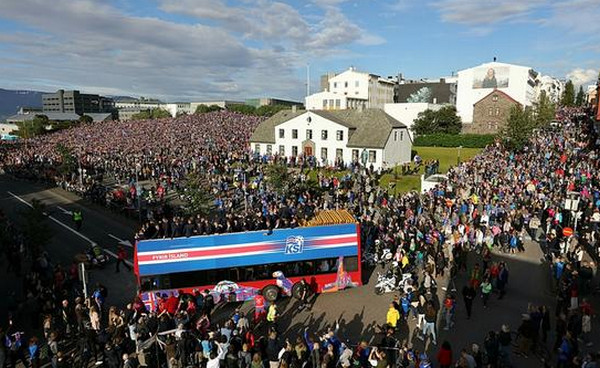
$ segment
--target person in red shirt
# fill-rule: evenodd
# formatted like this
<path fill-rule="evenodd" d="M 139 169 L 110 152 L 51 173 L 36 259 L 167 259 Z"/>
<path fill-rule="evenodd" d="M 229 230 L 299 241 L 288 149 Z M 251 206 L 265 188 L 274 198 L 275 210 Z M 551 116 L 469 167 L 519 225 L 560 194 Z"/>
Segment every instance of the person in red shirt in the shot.
<path fill-rule="evenodd" d="M 166 302 L 166 308 L 167 312 L 171 315 L 175 315 L 179 306 L 179 299 L 175 296 L 173 292 L 171 292 L 169 297 Z"/>
<path fill-rule="evenodd" d="M 259 291 L 254 297 L 255 306 L 254 319 L 254 323 L 256 324 L 264 317 L 265 313 L 265 300 L 264 298 Z"/>
<path fill-rule="evenodd" d="M 120 269 L 119 267 L 121 263 L 130 271 L 132 270 L 131 266 L 129 266 L 125 261 L 126 256 L 127 258 L 127 254 L 126 252 L 122 246 L 119 246 L 117 252 L 116 273 L 120 273 Z"/>
<path fill-rule="evenodd" d="M 444 341 L 439 351 L 438 352 L 436 357 L 439 364 L 440 368 L 448 368 L 451 366 L 452 362 L 452 352 L 451 347 L 448 341 Z"/>

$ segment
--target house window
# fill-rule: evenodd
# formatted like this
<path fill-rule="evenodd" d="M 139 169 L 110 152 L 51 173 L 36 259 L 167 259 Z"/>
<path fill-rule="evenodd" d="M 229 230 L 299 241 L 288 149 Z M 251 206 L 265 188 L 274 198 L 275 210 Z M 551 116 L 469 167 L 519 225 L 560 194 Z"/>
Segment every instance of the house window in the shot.
<path fill-rule="evenodd" d="M 285 138 L 285 133 L 284 129 L 279 129 L 279 138 L 281 139 Z"/>
<path fill-rule="evenodd" d="M 358 88 L 359 86 L 359 81 L 357 81 L 359 80 L 355 81 L 355 87 Z"/>
<path fill-rule="evenodd" d="M 398 132 L 396 131 L 394 131 L 394 141 L 397 141 L 398 139 Z"/>
<path fill-rule="evenodd" d="M 328 131 L 326 130 L 322 130 L 321 133 L 321 140 L 327 140 L 328 136 Z"/>
<path fill-rule="evenodd" d="M 306 132 L 306 139 L 311 139 L 313 138 L 312 129 L 307 129 Z"/>
<path fill-rule="evenodd" d="M 336 133 L 336 140 L 339 141 L 343 141 L 344 137 L 343 130 L 337 130 Z"/>
<path fill-rule="evenodd" d="M 371 163 L 375 163 L 376 161 L 376 151 L 374 150 L 369 150 L 369 162 Z"/>
<path fill-rule="evenodd" d="M 348 81 L 344 82 L 344 87 L 347 88 L 348 86 L 348 82 L 346 82 Z"/>
<path fill-rule="evenodd" d="M 343 149 L 336 149 L 336 159 L 341 159 L 339 160 L 343 159 Z"/>
<path fill-rule="evenodd" d="M 324 99 L 323 102 L 323 109 L 327 109 L 327 99 Z"/>
<path fill-rule="evenodd" d="M 255 152 L 260 153 L 260 144 L 255 144 Z"/>
<path fill-rule="evenodd" d="M 332 109 L 334 108 L 334 99 L 330 99 L 329 102 L 329 108 Z"/>
<path fill-rule="evenodd" d="M 353 149 L 352 152 L 352 161 L 358 161 L 359 157 L 359 150 L 357 149 Z"/>
<path fill-rule="evenodd" d="M 400 140 L 403 141 L 403 136 L 404 132 L 402 132 L 404 131 L 400 132 Z"/>
<path fill-rule="evenodd" d="M 298 147 L 296 146 L 292 146 L 292 156 L 294 157 L 298 156 Z"/>
<path fill-rule="evenodd" d="M 334 88 L 337 88 L 337 82 L 334 82 L 333 85 Z"/>
<path fill-rule="evenodd" d="M 321 159 L 323 160 L 327 160 L 327 148 L 321 148 Z"/>
<path fill-rule="evenodd" d="M 340 109 L 341 107 L 341 101 L 340 99 L 336 99 L 335 101 L 336 105 L 336 109 Z"/>
<path fill-rule="evenodd" d="M 285 146 L 283 145 L 279 145 L 279 154 L 280 156 L 284 156 L 285 154 Z"/>
<path fill-rule="evenodd" d="M 488 109 L 488 114 L 489 116 L 493 116 L 493 109 L 494 108 L 490 107 Z"/>
<path fill-rule="evenodd" d="M 497 102 L 498 100 L 498 94 L 497 96 L 496 94 L 492 96 L 492 100 L 493 102 Z"/>
<path fill-rule="evenodd" d="M 298 130 L 296 129 L 292 129 L 292 139 L 297 139 L 298 137 Z"/>
<path fill-rule="evenodd" d="M 498 107 L 496 107 L 495 111 L 495 115 L 498 116 L 500 115 L 500 108 Z"/>
<path fill-rule="evenodd" d="M 266 151 L 267 155 L 271 155 L 272 153 L 272 145 L 267 145 L 267 147 Z"/>

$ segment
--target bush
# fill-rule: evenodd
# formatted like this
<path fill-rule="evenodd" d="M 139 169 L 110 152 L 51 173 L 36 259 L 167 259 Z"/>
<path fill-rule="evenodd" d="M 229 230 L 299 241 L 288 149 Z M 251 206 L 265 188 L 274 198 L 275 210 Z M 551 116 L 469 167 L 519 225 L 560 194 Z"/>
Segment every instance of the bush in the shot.
<path fill-rule="evenodd" d="M 439 133 L 439 134 L 424 135 L 416 137 L 413 143 L 413 146 L 423 146 L 446 147 L 457 147 L 461 146 L 467 148 L 483 148 L 488 145 L 493 143 L 495 139 L 495 135 L 464 134 L 455 135 Z"/>

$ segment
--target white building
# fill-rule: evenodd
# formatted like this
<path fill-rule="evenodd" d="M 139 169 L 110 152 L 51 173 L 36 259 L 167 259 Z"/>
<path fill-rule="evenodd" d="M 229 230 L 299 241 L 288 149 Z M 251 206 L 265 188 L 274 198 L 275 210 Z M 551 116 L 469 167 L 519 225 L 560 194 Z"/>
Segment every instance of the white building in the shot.
<path fill-rule="evenodd" d="M 470 124 L 473 120 L 473 105 L 487 95 L 495 88 L 505 93 L 524 106 L 530 106 L 537 100 L 537 81 L 538 73 L 529 67 L 496 62 L 490 62 L 458 72 L 457 97 L 457 113 L 461 118 L 463 123 Z"/>
<path fill-rule="evenodd" d="M 564 91 L 565 83 L 559 79 L 549 76 L 539 76 L 538 80 L 537 89 L 537 99 L 543 90 L 546 94 L 550 101 L 558 104 Z"/>
<path fill-rule="evenodd" d="M 334 76 L 328 78 L 327 84 L 328 84 L 327 90 L 305 97 L 305 105 L 308 110 L 334 110 L 360 108 L 383 108 L 384 104 L 393 102 L 395 79 L 388 79 L 372 74 L 358 71 L 352 67 L 347 70 Z"/>
<path fill-rule="evenodd" d="M 250 142 L 252 151 L 263 155 L 277 155 L 290 157 L 315 156 L 321 166 L 331 166 L 341 159 L 345 163 L 356 162 L 363 163 L 368 166 L 372 165 L 375 169 L 392 167 L 411 160 L 412 141 L 406 126 L 380 109 L 348 109 L 331 111 L 321 110 L 284 110 L 261 123 L 253 133 Z"/>
<path fill-rule="evenodd" d="M 429 109 L 436 111 L 442 108 L 444 106 L 440 104 L 422 103 L 389 103 L 384 105 L 384 111 L 395 119 L 403 123 L 407 126 L 407 127 L 412 140 L 414 138 L 413 133 L 411 129 L 414 123 L 414 120 L 418 118 L 418 114 L 425 111 Z"/>
<path fill-rule="evenodd" d="M 165 110 L 169 112 L 173 118 L 182 114 L 189 115 L 195 113 L 195 108 L 193 111 L 192 108 L 191 103 L 187 102 L 177 102 L 175 103 L 164 103 L 159 106 L 160 108 Z"/>

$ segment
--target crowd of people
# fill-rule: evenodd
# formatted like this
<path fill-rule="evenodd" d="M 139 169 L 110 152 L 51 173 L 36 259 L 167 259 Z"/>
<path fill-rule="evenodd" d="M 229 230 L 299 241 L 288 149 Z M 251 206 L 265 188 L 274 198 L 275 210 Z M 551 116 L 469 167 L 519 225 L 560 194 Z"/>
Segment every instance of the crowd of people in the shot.
<path fill-rule="evenodd" d="M 415 282 L 392 301 L 379 337 L 370 341 L 357 341 L 355 336 L 338 337 L 335 324 L 324 331 L 295 332 L 290 339 L 281 338 L 290 332 L 278 330 L 278 314 L 275 303 L 264 320 L 251 318 L 238 311 L 225 320 L 214 321 L 214 303 L 206 292 L 165 296 L 151 312 L 138 298 L 124 308 L 108 307 L 106 287 L 99 285 L 88 300 L 76 293 L 77 275 L 59 268 L 51 270 L 46 254 L 36 255 L 26 287 L 32 306 L 50 316 L 42 322 L 47 335 L 45 345 L 32 338 L 28 346 L 12 344 L 22 335 L 14 328 L 6 333 L 10 358 L 23 359 L 28 355 L 33 367 L 44 351 L 54 366 L 83 366 L 93 360 L 103 361 L 109 367 L 133 366 L 133 354 L 155 366 L 181 367 L 196 366 L 237 368 L 314 367 L 424 367 L 453 365 L 470 368 L 511 366 L 513 342 L 519 355 L 528 356 L 545 343 L 552 315 L 546 306 L 528 308 L 515 338 L 508 324 L 487 334 L 483 342 L 461 350 L 459 357 L 453 357 L 450 342 L 443 342 L 437 355 L 416 350 L 407 339 L 398 336 L 399 324 L 408 322 L 411 313 L 417 320 L 416 338 L 437 346 L 441 319 L 446 330 L 454 329 L 456 308 L 464 308 L 456 291 L 449 291 L 441 303 L 436 300 L 436 280 L 446 275 L 452 280 L 465 280 L 461 295 L 469 318 L 474 297 L 481 293 L 484 309 L 493 294 L 503 299 L 510 277 L 506 263 L 495 261 L 493 252 L 522 253 L 527 236 L 541 242 L 556 281 L 555 342 L 545 362 L 555 359 L 558 366 L 590 368 L 595 356 L 585 356 L 578 339 L 589 342 L 593 309 L 585 297 L 591 293 L 595 264 L 583 259 L 584 249 L 594 257 L 599 252 L 600 160 L 596 146 L 597 134 L 580 110 L 560 110 L 563 126 L 554 131 L 538 129 L 521 152 L 509 151 L 499 143 L 486 147 L 477 157 L 448 171 L 448 180 L 425 194 L 412 192 L 395 197 L 379 185 L 380 173 L 353 162 L 341 166 L 346 170 L 342 176 L 324 171 L 312 183 L 307 169 L 317 164 L 309 158 L 257 157 L 247 150 L 248 136 L 259 120 L 225 112 L 166 120 L 85 126 L 38 138 L 18 150 L 2 149 L 0 162 L 5 171 L 20 176 L 57 181 L 61 157 L 54 148 L 59 143 L 72 148 L 87 172 L 113 176 L 132 187 L 126 198 L 135 199 L 135 175 L 152 180 L 165 191 L 180 188 L 189 172 L 198 172 L 211 189 L 214 200 L 212 213 L 190 216 L 162 209 L 147 213 L 138 238 L 160 238 L 294 227 L 320 210 L 345 208 L 361 223 L 361 242 L 366 253 L 392 253 L 391 272 L 417 274 Z M 293 186 L 281 191 L 266 179 L 274 162 L 287 165 Z M 580 213 L 575 236 L 565 236 L 564 228 L 576 227 L 574 215 L 563 203 L 569 193 L 578 193 Z M 77 184 L 77 176 L 63 177 L 64 181 Z M 7 243 L 18 244 L 18 230 Z M 71 347 L 76 363 L 62 346 Z"/>

